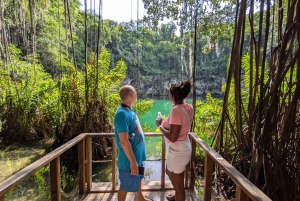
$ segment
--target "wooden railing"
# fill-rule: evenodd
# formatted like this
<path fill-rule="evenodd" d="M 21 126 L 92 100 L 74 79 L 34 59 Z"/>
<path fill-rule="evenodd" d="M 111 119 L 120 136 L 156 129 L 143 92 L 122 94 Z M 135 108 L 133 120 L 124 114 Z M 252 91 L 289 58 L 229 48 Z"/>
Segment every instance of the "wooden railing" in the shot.
<path fill-rule="evenodd" d="M 36 161 L 10 177 L 1 183 L 0 184 L 0 201 L 5 201 L 5 195 L 13 188 L 31 176 L 41 168 L 49 164 L 50 162 L 50 178 L 51 200 L 54 201 L 61 201 L 60 160 L 60 155 L 76 145 L 78 146 L 78 156 L 79 194 L 94 193 L 115 192 L 117 191 L 116 186 L 117 181 L 116 174 L 116 148 L 114 139 L 114 133 L 83 133 Z M 188 170 L 190 174 L 186 174 L 186 179 L 185 186 L 192 191 L 194 191 L 195 180 L 194 167 L 195 167 L 194 163 L 196 146 L 198 145 L 205 151 L 205 170 L 204 201 L 209 201 L 211 200 L 213 163 L 218 164 L 224 171 L 236 184 L 236 201 L 246 201 L 250 198 L 254 201 L 269 201 L 271 200 L 245 177 L 215 151 L 196 135 L 193 133 L 189 133 L 192 145 L 192 156 Z M 92 191 L 92 137 L 113 137 L 112 170 L 112 188 L 104 191 Z M 169 190 L 165 186 L 165 143 L 161 133 L 145 133 L 145 136 L 157 136 L 162 138 L 162 152 L 161 175 L 161 185 L 160 189 L 142 189 L 145 190 Z"/>
<path fill-rule="evenodd" d="M 10 177 L 1 183 L 0 184 L 0 201 L 5 201 L 5 194 L 9 192 L 12 188 L 18 185 L 26 179 L 28 178 L 36 172 L 41 168 L 49 164 L 50 162 L 50 176 L 51 196 L 52 200 L 61 200 L 60 171 L 60 155 L 78 143 L 78 163 L 80 171 L 79 173 L 80 177 L 79 182 L 79 188 L 82 193 L 84 189 L 84 180 L 81 180 L 84 178 L 85 166 L 85 134 L 80 134 L 80 135 L 71 140 L 48 154 L 26 167 Z"/>
<path fill-rule="evenodd" d="M 215 163 L 235 182 L 236 186 L 236 201 L 249 201 L 249 199 L 256 201 L 271 201 L 271 199 L 267 196 L 243 175 L 237 170 L 227 161 L 219 154 L 209 146 L 200 138 L 193 132 L 189 133 L 191 141 L 192 147 L 192 154 L 190 162 L 191 163 L 190 167 L 191 169 L 190 190 L 194 190 L 195 175 L 194 172 L 195 165 L 194 164 L 196 145 L 199 145 L 205 153 L 204 178 L 204 197 L 203 201 L 211 201 L 212 183 L 213 164 Z"/>

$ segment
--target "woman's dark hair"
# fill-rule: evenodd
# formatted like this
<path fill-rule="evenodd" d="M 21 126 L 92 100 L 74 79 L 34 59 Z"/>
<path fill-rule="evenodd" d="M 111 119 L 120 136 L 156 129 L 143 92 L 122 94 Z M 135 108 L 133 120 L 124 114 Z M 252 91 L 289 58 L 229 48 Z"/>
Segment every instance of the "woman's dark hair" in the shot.
<path fill-rule="evenodd" d="M 170 86 L 170 93 L 173 97 L 175 102 L 175 104 L 179 104 L 183 103 L 183 101 L 189 94 L 191 90 L 191 84 L 190 80 L 185 80 L 180 83 L 172 84 Z"/>

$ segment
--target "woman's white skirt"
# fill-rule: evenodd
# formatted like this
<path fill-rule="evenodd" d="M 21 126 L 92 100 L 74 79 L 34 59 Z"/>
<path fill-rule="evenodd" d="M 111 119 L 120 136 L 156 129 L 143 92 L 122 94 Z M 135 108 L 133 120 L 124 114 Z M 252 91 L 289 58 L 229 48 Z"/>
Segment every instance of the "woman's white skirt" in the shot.
<path fill-rule="evenodd" d="M 171 172 L 173 172 L 177 174 L 184 172 L 184 171 L 186 168 L 186 166 L 190 160 L 191 154 L 191 144 L 189 138 L 186 139 L 186 140 L 178 142 L 173 143 L 169 142 L 166 139 L 166 146 L 168 151 L 167 154 L 167 169 Z"/>

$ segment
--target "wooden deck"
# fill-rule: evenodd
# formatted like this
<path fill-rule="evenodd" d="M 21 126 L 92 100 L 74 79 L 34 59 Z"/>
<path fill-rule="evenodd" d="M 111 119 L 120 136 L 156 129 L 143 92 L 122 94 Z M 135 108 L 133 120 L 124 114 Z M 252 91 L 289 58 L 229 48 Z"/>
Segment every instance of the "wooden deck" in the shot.
<path fill-rule="evenodd" d="M 79 195 L 74 201 L 106 201 L 118 201 L 117 192 L 107 192 L 105 193 L 101 191 L 109 191 L 111 188 L 111 182 L 104 182 L 100 183 L 93 183 L 92 186 L 92 191 L 96 192 L 90 193 L 83 195 Z M 161 190 L 160 187 L 160 181 L 154 181 L 146 182 L 142 181 L 142 189 L 152 189 L 150 190 L 143 190 L 143 194 L 145 197 L 152 198 L 156 198 L 157 201 L 165 201 L 168 194 L 173 194 L 176 192 L 173 190 Z M 135 194 L 136 193 L 128 193 L 127 196 L 126 201 L 137 201 Z M 186 192 L 186 201 L 192 201 L 197 199 L 192 199 L 192 196 L 193 197 L 187 189 Z M 172 186 L 169 180 L 166 180 L 166 189 L 168 189 L 172 188 Z M 119 189 L 119 186 L 117 186 L 117 189 Z"/>

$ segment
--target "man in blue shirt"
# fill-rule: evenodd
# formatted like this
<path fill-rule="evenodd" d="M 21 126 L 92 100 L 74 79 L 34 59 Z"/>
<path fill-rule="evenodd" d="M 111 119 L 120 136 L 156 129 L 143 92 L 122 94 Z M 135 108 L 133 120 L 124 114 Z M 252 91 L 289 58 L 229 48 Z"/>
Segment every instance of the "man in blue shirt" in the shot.
<path fill-rule="evenodd" d="M 136 90 L 130 85 L 123 85 L 120 90 L 120 97 L 122 102 L 120 107 L 116 111 L 114 119 L 114 125 L 117 148 L 118 148 L 118 163 L 117 163 L 119 171 L 120 187 L 118 194 L 118 201 L 125 201 L 127 192 L 136 192 L 136 196 L 138 201 L 154 201 L 154 198 L 148 199 L 144 197 L 141 191 L 141 180 L 144 176 L 143 173 L 139 175 L 139 166 L 142 167 L 143 166 L 142 162 L 146 159 L 145 138 L 137 115 L 132 109 L 132 107 L 136 101 L 137 97 Z"/>

